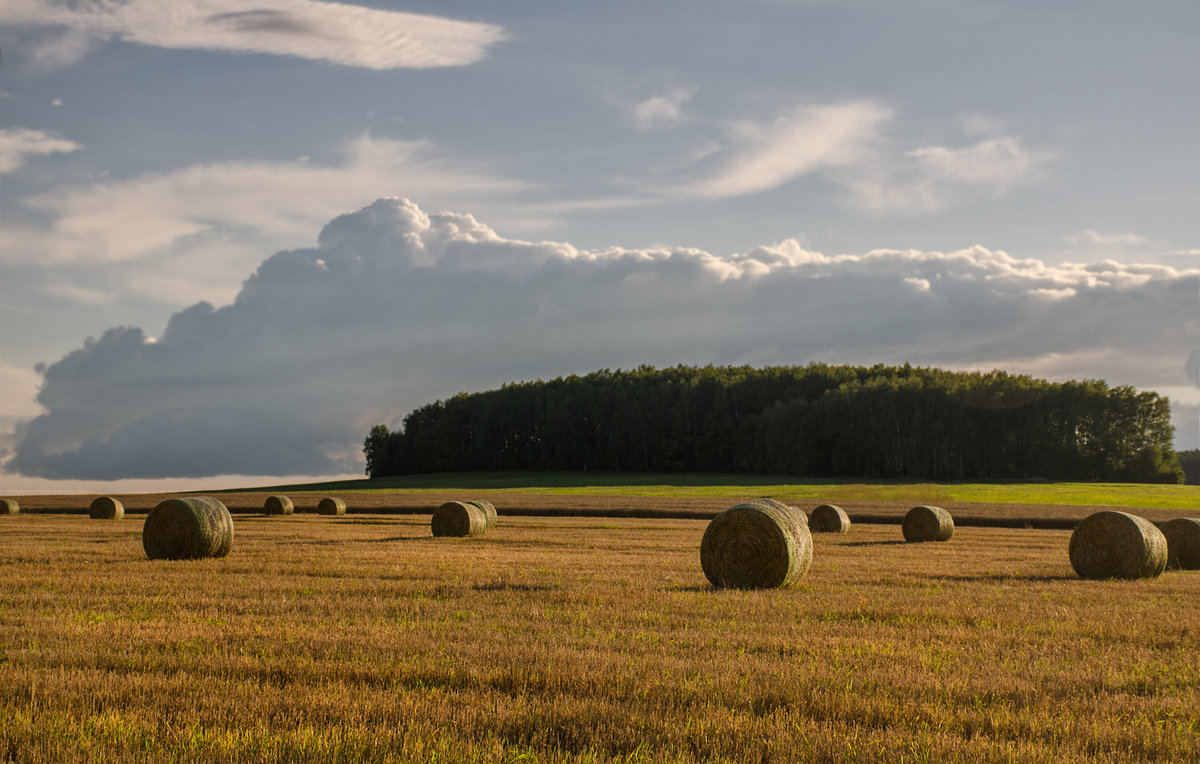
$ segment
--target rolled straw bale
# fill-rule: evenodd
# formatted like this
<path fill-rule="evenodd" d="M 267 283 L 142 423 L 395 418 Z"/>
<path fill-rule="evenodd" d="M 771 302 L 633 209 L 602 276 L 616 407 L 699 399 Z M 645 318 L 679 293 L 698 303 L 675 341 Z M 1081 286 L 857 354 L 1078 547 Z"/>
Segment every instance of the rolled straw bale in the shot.
<path fill-rule="evenodd" d="M 937 541 L 947 541 L 951 539 L 954 529 L 953 517 L 945 510 L 939 507 L 929 506 L 917 506 L 908 511 L 902 522 L 902 531 L 905 541 L 912 542 Z"/>
<path fill-rule="evenodd" d="M 811 532 L 836 533 L 843 533 L 848 532 L 851 522 L 846 512 L 838 506 L 829 504 L 823 504 L 813 509 L 809 517 L 808 523 Z"/>
<path fill-rule="evenodd" d="M 89 507 L 89 516 L 94 519 L 122 519 L 125 513 L 123 505 L 120 501 L 108 496 L 101 496 L 92 501 Z"/>
<path fill-rule="evenodd" d="M 1106 510 L 1089 515 L 1073 531 L 1069 545 L 1069 556 L 1071 564 L 1080 577 L 1090 579 L 1120 578 L 1124 579 L 1155 578 L 1163 572 L 1167 564 L 1168 548 L 1166 537 L 1157 527 L 1143 518 L 1120 511 Z"/>
<path fill-rule="evenodd" d="M 342 516 L 346 514 L 346 502 L 340 498 L 334 497 L 324 497 L 318 504 L 317 509 L 318 513 L 323 515 Z"/>
<path fill-rule="evenodd" d="M 19 514 L 19 504 L 15 500 L 6 498 L 4 499 L 0 499 L 0 515 L 15 515 Z"/>
<path fill-rule="evenodd" d="M 487 529 L 487 522 L 486 517 L 482 509 L 475 505 L 456 501 L 451 501 L 443 504 L 435 511 L 431 519 L 431 529 L 434 537 L 455 537 L 478 536 L 484 534 Z"/>
<path fill-rule="evenodd" d="M 497 512 L 493 504 L 486 500 L 473 500 L 467 503 L 477 506 L 484 514 L 488 531 L 495 527 L 497 519 Z"/>
<path fill-rule="evenodd" d="M 269 515 L 292 515 L 294 512 L 294 505 L 291 499 L 284 495 L 272 495 L 267 497 L 264 506 L 265 513 Z"/>
<path fill-rule="evenodd" d="M 1200 569 L 1200 518 L 1177 518 L 1164 523 L 1159 527 L 1166 540 L 1168 553 L 1167 567 L 1174 569 L 1195 570 Z"/>
<path fill-rule="evenodd" d="M 700 545 L 700 562 L 705 575 L 714 586 L 721 588 L 779 588 L 789 586 L 807 572 L 812 560 L 812 537 L 802 512 L 772 500 L 753 500 L 733 506 L 716 516 L 708 525 Z"/>
<path fill-rule="evenodd" d="M 225 557 L 231 549 L 234 534 L 232 518 L 223 502 L 211 497 L 189 497 L 165 500 L 157 505 L 148 516 L 143 527 L 142 539 L 145 552 L 150 559 L 195 559 L 207 557 Z"/>

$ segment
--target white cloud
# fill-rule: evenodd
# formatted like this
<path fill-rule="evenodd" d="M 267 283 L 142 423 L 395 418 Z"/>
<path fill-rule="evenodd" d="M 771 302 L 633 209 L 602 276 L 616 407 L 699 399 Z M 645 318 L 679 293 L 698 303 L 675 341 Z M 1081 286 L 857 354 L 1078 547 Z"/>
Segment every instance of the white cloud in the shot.
<path fill-rule="evenodd" d="M 385 199 L 327 224 L 316 248 L 280 252 L 262 263 L 232 304 L 218 310 L 201 303 L 179 312 L 152 344 L 139 328 L 114 328 L 44 369 L 39 416 L 19 426 L 9 467 L 28 475 L 83 479 L 241 474 L 332 474 L 357 471 L 359 446 L 371 424 L 395 421 L 414 407 L 454 393 L 524 379 L 644 364 L 706 363 L 909 362 L 962 368 L 977 365 L 1069 377 L 1098 377 L 1145 387 L 1177 385 L 1199 327 L 1195 307 L 1200 271 L 1114 263 L 1052 265 L 978 247 L 951 253 L 881 250 L 860 254 L 823 255 L 790 240 L 724 258 L 695 249 L 580 250 L 566 243 L 517 241 L 503 237 L 467 214 L 425 212 L 407 200 Z"/>
<path fill-rule="evenodd" d="M 970 195 L 999 195 L 1032 178 L 1041 167 L 1052 158 L 1052 152 L 1028 150 L 1016 136 L 1004 136 L 985 140 L 963 147 L 929 146 L 908 151 L 900 158 L 852 168 L 837 178 L 851 193 L 856 204 L 863 209 L 877 213 L 927 213 L 941 211 Z"/>
<path fill-rule="evenodd" d="M 1077 247 L 1096 249 L 1118 249 L 1147 244 L 1146 238 L 1133 232 L 1103 232 L 1092 229 L 1086 229 L 1063 237 L 1067 243 Z"/>
<path fill-rule="evenodd" d="M 489 47 L 505 37 L 502 29 L 492 24 L 460 21 L 429 15 L 373 9 L 355 5 L 309 0 L 257 0 L 252 5 L 242 0 L 194 0 L 184 3 L 163 3 L 156 0 L 137 0 L 83 4 L 13 0 L 0 25 L 43 26 L 63 30 L 44 42 L 38 56 L 46 65 L 64 65 L 80 59 L 94 41 L 113 39 L 162 48 L 219 50 L 287 55 L 370 69 L 415 68 L 467 65 L 482 58 Z"/>
<path fill-rule="evenodd" d="M 200 298 L 222 302 L 232 297 L 243 272 L 253 268 L 264 250 L 299 245 L 310 239 L 312 232 L 333 215 L 395 191 L 397 184 L 433 199 L 462 199 L 509 193 L 524 187 L 465 161 L 447 159 L 427 142 L 386 140 L 363 136 L 347 144 L 341 164 L 321 165 L 310 161 L 272 162 L 229 162 L 193 166 L 166 173 L 150 173 L 123 180 L 106 180 L 85 186 L 63 187 L 26 199 L 25 205 L 53 220 L 49 228 L 38 229 L 10 224 L 0 242 L 0 263 L 44 266 L 120 264 L 108 289 L 131 290 L 150 298 L 173 300 L 183 288 L 185 304 Z"/>
<path fill-rule="evenodd" d="M 668 93 L 651 97 L 641 101 L 634 106 L 633 113 L 634 122 L 638 129 L 643 131 L 671 127 L 681 122 L 685 117 L 684 106 L 695 94 L 695 88 L 676 88 Z"/>
<path fill-rule="evenodd" d="M 734 125 L 734 133 L 739 146 L 732 158 L 716 174 L 678 189 L 688 195 L 717 198 L 750 194 L 774 188 L 809 173 L 859 163 L 865 158 L 870 144 L 877 139 L 880 126 L 891 117 L 891 111 L 875 103 L 863 101 L 795 108 L 769 122 L 744 121 Z"/>
<path fill-rule="evenodd" d="M 43 156 L 56 153 L 68 153 L 80 149 L 78 144 L 52 135 L 43 131 L 21 128 L 0 128 L 0 173 L 10 173 L 22 166 L 29 157 Z"/>

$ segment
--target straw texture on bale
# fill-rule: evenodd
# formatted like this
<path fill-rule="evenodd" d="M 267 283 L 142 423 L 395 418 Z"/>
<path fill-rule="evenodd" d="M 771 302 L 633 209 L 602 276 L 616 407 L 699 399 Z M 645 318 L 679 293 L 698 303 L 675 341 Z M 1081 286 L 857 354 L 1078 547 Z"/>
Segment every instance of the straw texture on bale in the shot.
<path fill-rule="evenodd" d="M 1167 567 L 1173 569 L 1195 570 L 1200 569 L 1200 518 L 1177 518 L 1164 523 L 1159 527 L 1166 540 L 1168 553 Z"/>
<path fill-rule="evenodd" d="M 917 506 L 908 511 L 902 522 L 902 531 L 905 541 L 912 542 L 939 541 L 947 541 L 951 539 L 954 529 L 953 517 L 947 511 L 939 507 L 929 506 Z"/>
<path fill-rule="evenodd" d="M 700 547 L 701 566 L 708 580 L 717 588 L 759 589 L 787 587 L 804 575 L 810 567 L 812 559 L 812 537 L 802 511 L 770 499 L 748 501 L 729 508 L 715 517 L 706 528 Z"/>
<path fill-rule="evenodd" d="M 1069 544 L 1069 556 L 1072 566 L 1080 577 L 1088 579 L 1106 579 L 1110 578 L 1133 579 L 1158 577 L 1166 568 L 1168 555 L 1168 545 L 1164 534 L 1154 525 L 1143 518 L 1120 511 L 1106 510 L 1089 515 L 1073 531 Z"/>
<path fill-rule="evenodd" d="M 848 532 L 851 522 L 846 512 L 838 506 L 829 504 L 823 504 L 813 509 L 808 520 L 810 531 L 814 533 L 843 533 Z"/>
<path fill-rule="evenodd" d="M 101 496 L 92 501 L 89 507 L 89 516 L 94 519 L 122 519 L 125 513 L 123 505 L 120 501 L 108 496 Z"/>
<path fill-rule="evenodd" d="M 489 530 L 495 527 L 497 519 L 497 512 L 493 504 L 486 500 L 473 500 L 467 503 L 477 506 L 484 514 L 487 528 Z"/>
<path fill-rule="evenodd" d="M 232 518 L 225 505 L 213 497 L 189 497 L 165 500 L 157 505 L 148 515 L 143 528 L 142 538 L 144 550 L 150 559 L 196 559 L 208 557 L 219 558 L 227 555 L 232 546 L 234 532 Z"/>
<path fill-rule="evenodd" d="M 15 500 L 6 498 L 4 499 L 0 499 L 0 514 L 5 515 L 15 515 L 19 514 L 19 504 Z"/>
<path fill-rule="evenodd" d="M 290 515 L 294 513 L 294 505 L 291 499 L 284 495 L 270 495 L 266 500 L 264 506 L 265 513 L 269 515 Z"/>
<path fill-rule="evenodd" d="M 346 514 L 346 502 L 340 498 L 334 497 L 324 497 L 318 504 L 317 509 L 318 513 L 322 515 L 341 516 Z"/>
<path fill-rule="evenodd" d="M 482 509 L 475 505 L 456 501 L 450 501 L 439 506 L 431 518 L 431 529 L 434 537 L 455 537 L 478 536 L 484 534 L 487 529 L 487 520 Z"/>

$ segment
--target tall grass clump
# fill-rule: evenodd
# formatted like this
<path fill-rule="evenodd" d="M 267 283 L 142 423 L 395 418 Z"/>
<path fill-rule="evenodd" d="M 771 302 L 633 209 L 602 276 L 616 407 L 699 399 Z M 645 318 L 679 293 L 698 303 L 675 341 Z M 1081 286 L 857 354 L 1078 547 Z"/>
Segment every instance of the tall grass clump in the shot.
<path fill-rule="evenodd" d="M 120 501 L 108 496 L 101 496 L 92 501 L 89 507 L 89 516 L 94 519 L 122 519 L 125 513 L 123 505 Z"/>
<path fill-rule="evenodd" d="M 947 541 L 953 537 L 954 525 L 953 519 L 949 512 L 939 507 L 922 505 L 912 508 L 905 516 L 902 522 L 902 533 L 906 542 Z"/>
<path fill-rule="evenodd" d="M 1132 579 L 1157 577 L 1166 569 L 1168 556 L 1168 542 L 1162 531 L 1145 519 L 1125 512 L 1106 510 L 1089 515 L 1073 531 L 1069 544 L 1069 556 L 1072 566 L 1080 577 L 1087 579 L 1107 579 L 1111 578 Z"/>
<path fill-rule="evenodd" d="M 142 539 L 144 549 L 149 559 L 197 559 L 207 557 L 217 558 L 226 556 L 231 550 L 234 532 L 231 515 L 223 502 L 211 497 L 190 497 L 165 500 L 157 505 L 148 515 L 143 528 Z"/>
<path fill-rule="evenodd" d="M 803 512 L 770 499 L 760 499 L 737 504 L 716 516 L 708 525 L 701 542 L 700 555 L 701 566 L 710 583 L 719 588 L 755 589 L 780 588 L 791 585 L 806 573 L 812 563 L 812 538 Z"/>

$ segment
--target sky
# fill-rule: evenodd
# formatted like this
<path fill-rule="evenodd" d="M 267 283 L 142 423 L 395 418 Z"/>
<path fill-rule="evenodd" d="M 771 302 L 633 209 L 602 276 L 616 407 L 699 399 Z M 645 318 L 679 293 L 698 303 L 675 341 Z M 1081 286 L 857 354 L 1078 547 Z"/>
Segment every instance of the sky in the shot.
<path fill-rule="evenodd" d="M 111 492 L 253 485 L 363 474 L 361 443 L 374 423 L 396 427 L 408 411 L 434 400 L 516 381 L 651 364 L 909 363 L 964 370 L 999 369 L 1056 381 L 1097 378 L 1170 397 L 1178 449 L 1200 447 L 1200 153 L 1197 146 L 1200 5 L 1189 2 L 770 0 L 567 3 L 536 0 L 331 3 L 308 0 L 0 0 L 0 492 Z"/>

